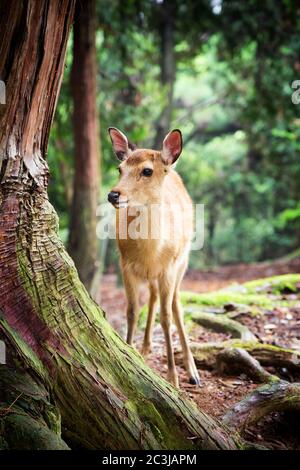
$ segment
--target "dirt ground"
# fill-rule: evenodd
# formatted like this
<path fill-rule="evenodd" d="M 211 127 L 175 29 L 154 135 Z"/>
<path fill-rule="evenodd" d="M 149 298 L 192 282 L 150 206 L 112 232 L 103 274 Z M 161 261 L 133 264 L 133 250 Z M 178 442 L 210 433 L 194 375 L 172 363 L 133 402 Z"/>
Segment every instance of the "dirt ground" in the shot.
<path fill-rule="evenodd" d="M 202 411 L 217 418 L 225 414 L 227 409 L 231 407 L 258 386 L 245 376 L 222 376 L 211 370 L 200 370 L 202 382 L 200 388 L 188 384 L 183 367 L 178 366 L 180 386 L 196 403 Z M 203 271 L 188 271 L 182 283 L 182 290 L 189 290 L 197 293 L 208 292 L 220 289 L 236 282 L 241 283 L 251 280 L 283 274 L 294 273 L 300 273 L 300 258 L 289 262 L 280 261 L 271 264 L 263 263 L 248 265 L 241 264 L 232 266 L 225 266 Z M 282 309 L 272 310 L 266 315 L 258 318 L 245 314 L 239 317 L 239 321 L 249 327 L 259 340 L 268 343 L 300 350 L 300 309 Z M 271 449 L 300 449 L 300 415 L 294 412 L 290 414 L 274 413 L 262 420 L 255 426 L 247 429 L 244 437 L 250 441 L 262 444 Z M 100 304 L 106 313 L 107 319 L 118 332 L 124 337 L 126 332 L 126 300 L 123 288 L 117 286 L 117 276 L 113 274 L 105 274 L 102 279 Z M 166 377 L 167 369 L 163 333 L 159 324 L 155 324 L 153 342 L 153 351 L 147 359 L 147 363 L 162 376 Z M 223 341 L 230 338 L 222 333 L 213 332 L 199 325 L 192 330 L 191 340 L 197 342 Z M 147 302 L 148 294 L 146 285 L 141 288 L 140 300 L 142 305 Z M 178 337 L 174 326 L 173 337 L 175 352 L 181 350 Z M 136 336 L 135 346 L 140 349 L 143 338 L 143 333 L 140 329 Z M 285 371 L 281 371 L 284 379 Z"/>

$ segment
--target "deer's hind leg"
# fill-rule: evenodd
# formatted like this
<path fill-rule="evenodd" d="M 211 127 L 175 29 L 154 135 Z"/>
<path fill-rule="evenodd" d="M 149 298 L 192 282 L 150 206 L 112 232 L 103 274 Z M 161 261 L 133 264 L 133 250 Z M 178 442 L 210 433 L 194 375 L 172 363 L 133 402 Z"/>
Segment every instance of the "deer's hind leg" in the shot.
<path fill-rule="evenodd" d="M 181 306 L 179 294 L 179 290 L 181 281 L 185 271 L 187 263 L 184 263 L 179 269 L 177 275 L 174 292 L 172 304 L 173 315 L 174 319 L 178 332 L 182 348 L 183 358 L 185 368 L 188 374 L 190 383 L 196 385 L 200 384 L 200 377 L 197 369 L 195 365 L 195 361 L 190 349 L 188 336 L 185 330 L 183 311 Z"/>
<path fill-rule="evenodd" d="M 156 281 L 149 281 L 149 289 L 150 293 L 149 302 L 147 322 L 145 332 L 142 350 L 142 354 L 145 356 L 151 352 L 152 346 L 152 339 L 154 323 L 155 322 L 156 310 L 158 295 L 158 289 Z"/>

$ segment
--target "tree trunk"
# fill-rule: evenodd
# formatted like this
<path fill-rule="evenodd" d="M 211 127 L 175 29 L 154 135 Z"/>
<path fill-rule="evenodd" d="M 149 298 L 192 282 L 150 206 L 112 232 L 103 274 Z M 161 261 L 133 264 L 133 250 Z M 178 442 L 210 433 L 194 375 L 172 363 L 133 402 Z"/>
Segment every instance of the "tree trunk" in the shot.
<path fill-rule="evenodd" d="M 7 104 L 1 108 L 1 147 L 2 155 L 0 176 L 0 339 L 5 342 L 7 349 L 7 364 L 0 368 L 1 385 L 0 402 L 0 448 L 67 448 L 60 436 L 60 414 L 63 437 L 71 448 L 102 449 L 207 449 L 235 448 L 235 443 L 223 428 L 196 408 L 185 396 L 153 372 L 145 363 L 137 351 L 127 345 L 110 326 L 79 280 L 76 270 L 57 235 L 58 221 L 56 214 L 47 197 L 47 182 L 48 172 L 45 156 L 49 132 L 63 71 L 66 46 L 74 8 L 74 0 L 54 0 L 47 2 L 13 0 L 1 7 L 0 23 L 3 39 L 0 56 L 0 75 L 7 85 Z M 18 444 L 25 432 L 28 437 Z M 15 438 L 11 434 L 11 428 L 15 429 Z"/>
<path fill-rule="evenodd" d="M 71 87 L 74 105 L 73 122 L 75 149 L 75 168 L 73 198 L 71 216 L 69 243 L 68 250 L 74 261 L 80 278 L 88 290 L 93 293 L 93 283 L 96 279 L 100 261 L 99 242 L 96 235 L 96 211 L 99 200 L 100 174 L 100 142 L 99 121 L 96 99 L 96 80 L 97 76 L 95 36 L 96 28 L 96 9 L 95 0 L 87 0 L 82 7 L 81 1 L 76 3 L 74 30 L 73 64 L 71 75 Z"/>
<path fill-rule="evenodd" d="M 173 108 L 173 92 L 175 76 L 175 71 L 176 65 L 175 65 L 174 42 L 174 14 L 175 16 L 174 8 L 175 6 L 173 0 L 164 0 L 161 6 L 161 22 L 159 34 L 160 34 L 160 39 L 161 83 L 166 93 L 165 97 L 166 101 L 157 126 L 157 130 L 154 142 L 154 148 L 159 150 L 162 146 L 163 139 L 170 130 L 172 110 Z"/>

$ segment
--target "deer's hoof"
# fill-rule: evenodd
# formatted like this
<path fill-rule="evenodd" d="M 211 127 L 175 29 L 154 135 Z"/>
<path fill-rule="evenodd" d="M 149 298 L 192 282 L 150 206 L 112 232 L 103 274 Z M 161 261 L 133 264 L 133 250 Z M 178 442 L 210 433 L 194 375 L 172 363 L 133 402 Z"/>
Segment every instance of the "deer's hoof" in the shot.
<path fill-rule="evenodd" d="M 179 381 L 178 377 L 176 373 L 168 373 L 168 381 L 174 385 L 174 387 L 179 388 Z"/>
<path fill-rule="evenodd" d="M 152 350 L 152 346 L 150 345 L 143 345 L 142 349 L 141 350 L 141 354 L 145 357 L 147 357 L 150 353 L 151 355 Z"/>
<path fill-rule="evenodd" d="M 189 378 L 189 383 L 193 385 L 200 385 L 201 383 L 201 381 L 199 376 L 193 376 Z"/>

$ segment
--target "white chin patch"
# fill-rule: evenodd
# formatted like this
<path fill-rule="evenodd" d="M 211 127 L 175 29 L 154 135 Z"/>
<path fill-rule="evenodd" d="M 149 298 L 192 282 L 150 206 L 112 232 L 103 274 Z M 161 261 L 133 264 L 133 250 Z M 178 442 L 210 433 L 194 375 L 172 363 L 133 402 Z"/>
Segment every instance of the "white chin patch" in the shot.
<path fill-rule="evenodd" d="M 126 208 L 128 205 L 128 201 L 121 201 L 123 202 L 119 202 L 114 206 L 118 209 Z"/>

